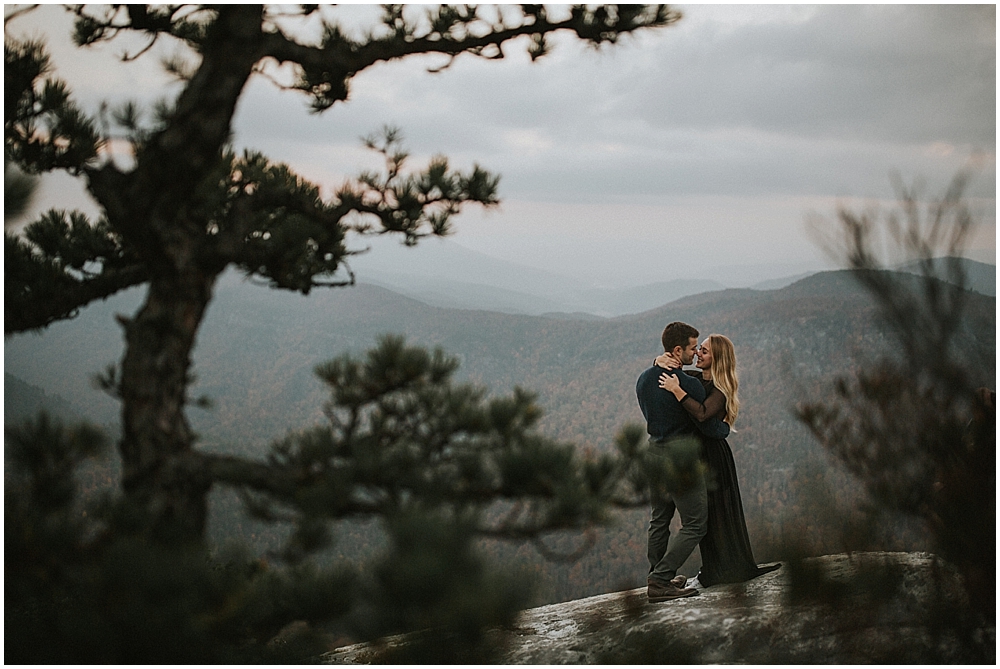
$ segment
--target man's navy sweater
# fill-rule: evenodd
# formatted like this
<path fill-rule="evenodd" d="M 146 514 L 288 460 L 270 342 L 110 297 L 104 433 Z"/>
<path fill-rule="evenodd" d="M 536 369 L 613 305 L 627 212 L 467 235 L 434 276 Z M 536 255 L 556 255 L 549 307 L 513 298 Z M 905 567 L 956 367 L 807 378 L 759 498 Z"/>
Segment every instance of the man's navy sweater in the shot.
<path fill-rule="evenodd" d="M 639 376 L 636 386 L 636 392 L 640 408 L 646 420 L 648 434 L 656 441 L 661 441 L 672 437 L 696 433 L 697 427 L 695 422 L 672 393 L 659 386 L 659 376 L 665 372 L 676 376 L 683 390 L 699 402 L 704 402 L 706 395 L 702 382 L 676 369 L 670 371 L 654 365 L 646 370 Z"/>

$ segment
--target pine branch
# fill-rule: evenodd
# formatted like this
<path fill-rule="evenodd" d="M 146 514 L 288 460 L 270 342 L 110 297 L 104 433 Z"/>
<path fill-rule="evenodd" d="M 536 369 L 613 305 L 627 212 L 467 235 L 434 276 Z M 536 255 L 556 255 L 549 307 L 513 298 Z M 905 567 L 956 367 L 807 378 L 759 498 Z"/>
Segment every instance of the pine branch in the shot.
<path fill-rule="evenodd" d="M 96 299 L 104 299 L 122 290 L 147 282 L 150 277 L 150 270 L 122 246 L 120 240 L 103 221 L 93 226 L 82 214 L 51 211 L 25 229 L 23 238 L 5 232 L 5 334 L 43 328 L 57 320 L 73 317 L 80 309 Z"/>
<path fill-rule="evenodd" d="M 529 36 L 534 39 L 529 51 L 534 60 L 547 52 L 545 36 L 558 31 L 570 31 L 593 45 L 616 41 L 622 35 L 646 28 L 667 26 L 679 20 L 682 15 L 666 5 L 648 6 L 612 6 L 593 9 L 575 5 L 569 18 L 551 22 L 540 8 L 522 8 L 520 17 L 512 24 L 503 19 L 490 23 L 473 11 L 470 15 L 453 6 L 444 6 L 427 17 L 432 28 L 417 36 L 418 24 L 406 20 L 400 12 L 389 10 L 385 22 L 391 34 L 361 42 L 350 41 L 336 26 L 328 26 L 323 45 L 315 46 L 302 44 L 279 32 L 268 33 L 264 36 L 263 55 L 284 63 L 289 62 L 301 67 L 301 80 L 297 87 L 313 97 L 312 107 L 316 111 L 321 111 L 348 97 L 348 82 L 356 74 L 373 65 L 417 54 L 440 54 L 455 57 L 463 53 L 486 58 L 503 58 L 503 45 L 520 37 Z"/>
<path fill-rule="evenodd" d="M 216 179 L 224 147 L 230 138 L 231 122 L 237 101 L 258 57 L 255 39 L 260 35 L 261 8 L 241 5 L 226 5 L 219 8 L 201 46 L 202 62 L 176 101 L 161 129 L 151 134 L 148 141 L 136 147 L 136 168 L 126 173 L 107 165 L 87 171 L 89 191 L 105 210 L 111 226 L 126 236 L 139 252 L 152 260 L 174 264 L 180 257 L 188 257 L 211 219 L 213 194 L 200 190 L 208 179 Z M 189 203 L 178 212 L 178 202 Z M 177 231 L 186 228 L 186 232 L 178 236 Z M 204 206 L 207 194 L 210 207 Z"/>
<path fill-rule="evenodd" d="M 185 5 L 154 6 L 129 4 L 107 6 L 99 8 L 87 5 L 69 6 L 69 11 L 75 14 L 74 39 L 78 45 L 85 46 L 115 39 L 121 32 L 134 31 L 145 33 L 154 43 L 160 35 L 168 35 L 184 41 L 196 47 L 204 37 L 206 27 L 215 13 L 214 8 Z M 135 60 L 140 54 L 122 56 L 123 61 Z"/>
<path fill-rule="evenodd" d="M 331 389 L 331 400 L 326 411 L 331 426 L 302 431 L 274 443 L 268 465 L 242 465 L 231 459 L 198 467 L 220 481 L 253 488 L 308 517 L 333 519 L 359 515 L 393 517 L 418 509 L 436 509 L 450 515 L 465 515 L 469 520 L 469 530 L 480 536 L 513 540 L 532 539 L 556 530 L 583 528 L 606 521 L 605 508 L 624 505 L 616 494 L 635 465 L 639 451 L 589 461 L 579 458 L 572 446 L 551 441 L 533 432 L 540 413 L 532 394 L 516 389 L 512 396 L 486 400 L 483 390 L 450 382 L 458 362 L 437 352 L 406 346 L 401 337 L 387 337 L 361 361 L 346 355 L 318 367 L 317 373 Z"/>
<path fill-rule="evenodd" d="M 211 483 L 221 483 L 240 488 L 248 488 L 261 492 L 268 492 L 280 498 L 293 497 L 296 490 L 302 481 L 303 473 L 290 468 L 277 467 L 272 463 L 255 461 L 235 456 L 190 452 L 183 455 L 177 464 L 179 472 L 186 476 L 195 476 Z"/>
<path fill-rule="evenodd" d="M 60 80 L 47 77 L 50 67 L 49 59 L 40 43 L 5 40 L 5 159 L 13 160 L 19 167 L 29 173 L 37 173 L 61 168 L 75 175 L 95 161 L 102 143 L 93 121 L 84 114 L 71 99 L 68 87 Z"/>

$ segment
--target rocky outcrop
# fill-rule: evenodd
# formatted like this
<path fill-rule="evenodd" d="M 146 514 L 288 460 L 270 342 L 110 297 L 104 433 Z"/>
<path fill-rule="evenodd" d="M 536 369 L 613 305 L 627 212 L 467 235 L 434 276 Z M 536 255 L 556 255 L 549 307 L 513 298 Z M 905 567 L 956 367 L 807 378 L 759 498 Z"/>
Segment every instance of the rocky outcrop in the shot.
<path fill-rule="evenodd" d="M 561 603 L 523 611 L 514 627 L 492 632 L 504 650 L 499 660 L 506 664 L 670 663 L 995 663 L 995 627 L 974 624 L 963 612 L 962 595 L 956 575 L 929 553 L 857 553 L 809 559 L 791 564 L 746 583 L 702 588 L 698 596 L 656 604 L 647 603 L 644 588 Z M 378 662 L 378 648 L 406 643 L 406 636 L 381 640 L 378 647 L 362 644 L 342 648 L 323 656 L 326 663 L 347 664 Z"/>

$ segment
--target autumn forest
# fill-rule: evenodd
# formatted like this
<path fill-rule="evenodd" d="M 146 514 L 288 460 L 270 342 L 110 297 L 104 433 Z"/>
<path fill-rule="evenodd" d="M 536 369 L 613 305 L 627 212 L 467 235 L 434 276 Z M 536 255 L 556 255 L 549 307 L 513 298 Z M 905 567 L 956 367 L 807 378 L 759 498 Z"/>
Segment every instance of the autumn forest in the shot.
<path fill-rule="evenodd" d="M 432 307 L 372 285 L 315 292 L 307 298 L 275 294 L 227 277 L 210 311 L 195 354 L 196 381 L 191 395 L 207 397 L 212 407 L 191 413 L 203 449 L 264 457 L 269 443 L 288 432 L 322 422 L 326 396 L 312 368 L 345 351 L 361 353 L 385 333 L 404 333 L 409 342 L 442 349 L 460 360 L 459 378 L 501 394 L 519 386 L 536 393 L 544 413 L 540 430 L 585 452 L 610 450 L 616 433 L 627 423 L 642 423 L 634 395 L 634 380 L 658 352 L 659 331 L 669 320 L 692 322 L 705 335 L 716 331 L 731 337 L 737 346 L 743 410 L 730 441 L 739 472 L 746 517 L 758 562 L 782 559 L 790 550 L 817 555 L 867 548 L 922 550 L 928 543 L 919 526 L 873 508 L 851 477 L 838 468 L 792 414 L 797 403 L 828 393 L 831 375 L 864 365 L 893 346 L 868 295 L 846 271 L 820 273 L 778 290 L 729 289 L 691 296 L 640 314 L 600 320 L 528 316 Z M 90 308 L 75 320 L 54 325 L 43 336 L 27 335 L 6 342 L 7 372 L 38 387 L 76 413 L 113 426 L 116 403 L 90 386 L 90 377 L 121 355 L 112 312 L 128 310 L 136 296 L 127 294 Z M 545 558 L 535 545 L 498 542 L 484 546 L 505 566 L 535 580 L 537 603 L 567 600 L 640 585 L 645 579 L 645 510 L 618 512 L 614 523 L 593 533 L 594 546 L 573 563 Z M 213 493 L 210 535 L 219 546 L 233 539 L 250 544 L 264 559 L 280 542 L 281 528 L 247 518 L 235 493 Z M 970 292 L 968 354 L 981 361 L 982 378 L 974 382 L 988 386 L 995 370 L 995 298 Z M 376 523 L 346 522 L 340 525 L 329 558 L 358 561 L 379 553 L 383 537 Z M 545 537 L 542 552 L 573 554 L 588 538 L 575 535 Z M 108 461 L 87 471 L 91 489 L 114 483 L 116 464 Z M 697 551 L 687 569 L 697 570 Z"/>

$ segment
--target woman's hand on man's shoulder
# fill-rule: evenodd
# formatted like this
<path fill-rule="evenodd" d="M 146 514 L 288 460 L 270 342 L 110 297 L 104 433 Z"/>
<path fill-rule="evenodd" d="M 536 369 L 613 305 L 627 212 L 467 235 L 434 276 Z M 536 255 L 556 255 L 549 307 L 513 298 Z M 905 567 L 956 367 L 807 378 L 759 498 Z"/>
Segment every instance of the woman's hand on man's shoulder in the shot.
<path fill-rule="evenodd" d="M 666 353 L 663 353 L 654 359 L 654 365 L 668 370 L 677 369 L 681 367 L 674 358 Z"/>

